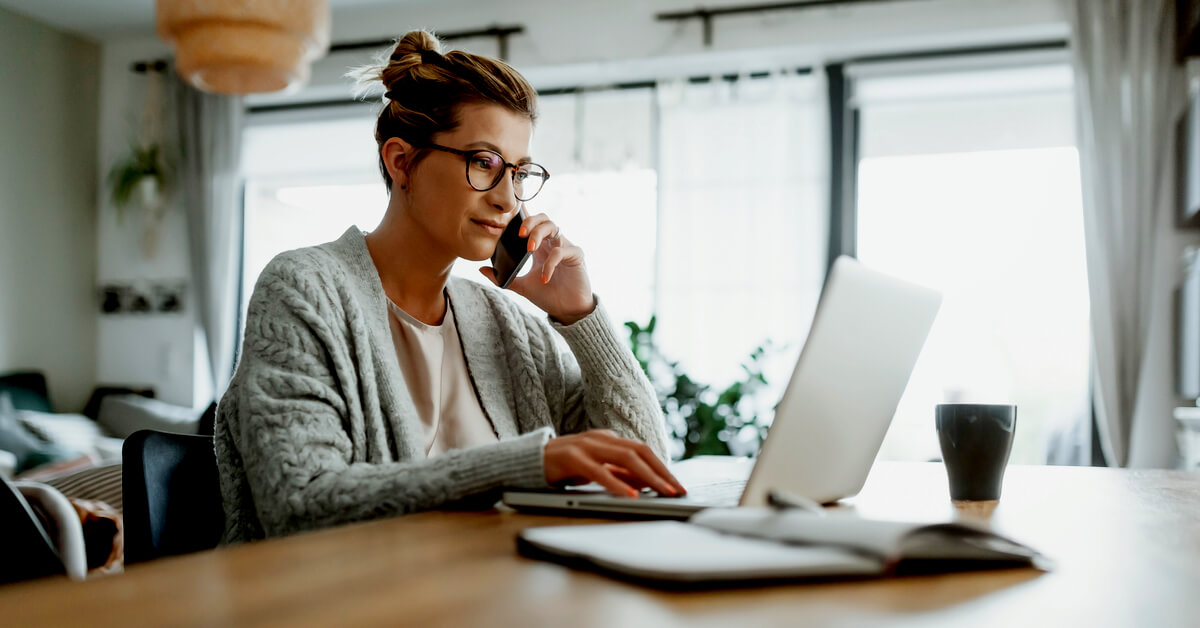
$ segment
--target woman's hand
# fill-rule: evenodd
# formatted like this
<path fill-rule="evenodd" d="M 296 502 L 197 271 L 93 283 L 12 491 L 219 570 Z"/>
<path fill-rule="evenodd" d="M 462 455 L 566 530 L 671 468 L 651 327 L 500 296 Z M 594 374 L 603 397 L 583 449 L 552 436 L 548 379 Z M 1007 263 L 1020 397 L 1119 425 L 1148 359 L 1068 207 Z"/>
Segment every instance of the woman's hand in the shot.
<path fill-rule="evenodd" d="M 648 487 L 664 496 L 681 496 L 687 491 L 674 477 L 648 446 L 640 442 L 619 437 L 610 431 L 601 429 L 553 438 L 545 445 L 544 462 L 547 483 L 558 485 L 567 485 L 597 482 L 614 495 L 637 497 L 641 488 Z"/>
<path fill-rule="evenodd" d="M 518 277 L 510 283 L 510 288 L 533 303 L 558 322 L 569 325 L 585 317 L 595 309 L 595 302 L 587 273 L 582 249 L 572 244 L 560 234 L 559 227 L 543 213 L 524 219 L 520 235 L 528 238 L 528 246 L 533 255 L 532 270 L 522 277 Z M 490 268 L 480 268 L 483 274 L 495 282 L 494 270 Z"/>

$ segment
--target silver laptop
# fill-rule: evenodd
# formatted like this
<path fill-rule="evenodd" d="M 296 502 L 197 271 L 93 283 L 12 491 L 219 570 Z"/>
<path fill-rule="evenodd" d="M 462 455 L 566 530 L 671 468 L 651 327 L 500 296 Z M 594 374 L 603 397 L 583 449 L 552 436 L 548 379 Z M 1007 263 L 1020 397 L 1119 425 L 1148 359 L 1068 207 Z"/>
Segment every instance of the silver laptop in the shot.
<path fill-rule="evenodd" d="M 684 518 L 705 507 L 766 505 L 770 491 L 827 504 L 856 494 L 862 489 L 940 306 L 940 293 L 869 269 L 845 255 L 836 260 L 824 286 L 811 329 L 775 415 L 771 429 L 756 460 L 751 464 L 727 463 L 712 477 L 689 485 L 689 460 L 672 469 L 690 493 L 681 498 L 659 497 L 651 493 L 634 498 L 612 496 L 593 485 L 581 488 L 544 491 L 506 491 L 502 503 L 519 510 L 604 515 Z"/>

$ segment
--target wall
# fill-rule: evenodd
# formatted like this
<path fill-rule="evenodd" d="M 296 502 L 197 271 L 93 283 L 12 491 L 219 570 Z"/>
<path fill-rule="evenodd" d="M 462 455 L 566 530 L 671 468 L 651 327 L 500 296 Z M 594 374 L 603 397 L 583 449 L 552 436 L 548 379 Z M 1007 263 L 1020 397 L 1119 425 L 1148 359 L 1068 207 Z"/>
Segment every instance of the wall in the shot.
<path fill-rule="evenodd" d="M 496 24 L 524 24 L 526 32 L 511 39 L 509 58 L 538 88 L 756 69 L 765 65 L 807 64 L 841 56 L 885 51 L 1062 38 L 1066 32 L 1057 0 L 918 0 L 719 19 L 712 48 L 702 46 L 699 22 L 675 24 L 656 21 L 655 12 L 695 8 L 694 0 L 613 0 L 605 1 L 515 0 L 501 3 L 458 0 L 415 0 L 392 5 L 345 8 L 334 16 L 333 41 L 341 42 L 392 37 L 419 26 L 439 31 L 472 30 Z M 98 316 L 100 337 L 95 366 L 102 380 L 155 385 L 162 397 L 174 403 L 204 405 L 206 396 L 195 387 L 194 317 L 190 306 L 183 315 L 138 318 Z M 141 105 L 142 84 L 128 69 L 130 62 L 165 55 L 168 51 L 148 33 L 144 38 L 113 40 L 104 45 L 101 66 L 99 173 L 104 174 L 128 143 L 130 115 Z M 160 257 L 152 262 L 140 258 L 134 245 L 137 231 L 117 224 L 111 208 L 102 201 L 98 239 L 100 280 L 124 282 L 187 276 L 187 243 L 182 214 L 177 209 L 168 216 Z M 346 68 L 364 62 L 363 54 L 337 54 L 316 63 L 311 85 L 297 93 L 260 96 L 248 101 L 259 104 L 347 97 Z M 494 40 L 485 38 L 454 43 L 482 54 L 498 54 Z"/>
<path fill-rule="evenodd" d="M 39 369 L 46 374 L 53 404 L 61 411 L 80 411 L 95 382 L 96 338 L 94 276 L 97 240 L 96 236 L 97 150 L 98 46 L 0 8 L 0 252 L 0 372 L 21 369 Z"/>
<path fill-rule="evenodd" d="M 195 310 L 188 292 L 182 313 L 114 314 L 94 314 L 99 335 L 95 361 L 96 375 L 102 382 L 154 387 L 158 398 L 177 405 L 208 404 L 208 400 L 195 399 Z M 119 284 L 143 290 L 158 282 L 187 281 L 190 275 L 189 255 L 185 216 L 176 202 L 168 207 L 160 234 L 160 245 L 152 258 L 142 251 L 143 214 L 129 209 L 120 218 L 109 200 L 106 187 L 99 199 L 97 279 L 100 285 Z M 148 37 L 105 44 L 99 65 L 101 84 L 99 99 L 98 176 L 105 177 L 112 165 L 126 156 L 137 134 L 148 81 L 146 75 L 131 71 L 131 63 L 168 57 L 170 50 L 154 37 Z M 167 120 L 167 132 L 171 130 L 171 120 Z"/>

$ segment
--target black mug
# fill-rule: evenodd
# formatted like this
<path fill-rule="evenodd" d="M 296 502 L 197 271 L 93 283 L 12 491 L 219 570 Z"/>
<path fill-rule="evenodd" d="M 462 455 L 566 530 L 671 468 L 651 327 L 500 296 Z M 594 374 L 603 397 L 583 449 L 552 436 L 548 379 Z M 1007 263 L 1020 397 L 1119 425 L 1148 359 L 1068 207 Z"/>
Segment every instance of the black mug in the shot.
<path fill-rule="evenodd" d="M 936 406 L 936 426 L 949 481 L 950 499 L 958 501 L 982 501 L 999 499 L 1005 469 L 1013 442 L 1017 412 L 1016 405 L 1000 404 L 947 403 Z"/>

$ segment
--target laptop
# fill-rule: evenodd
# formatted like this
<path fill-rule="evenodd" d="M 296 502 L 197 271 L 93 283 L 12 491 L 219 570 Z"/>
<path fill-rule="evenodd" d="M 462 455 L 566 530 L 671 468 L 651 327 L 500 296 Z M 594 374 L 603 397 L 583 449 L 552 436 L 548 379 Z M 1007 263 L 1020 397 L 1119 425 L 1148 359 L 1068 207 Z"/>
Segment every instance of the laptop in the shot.
<path fill-rule="evenodd" d="M 775 414 L 772 426 L 757 458 L 751 462 L 727 461 L 714 476 L 689 484 L 688 472 L 699 470 L 687 460 L 671 469 L 689 492 L 685 497 L 668 497 L 645 493 L 636 498 L 612 496 L 593 484 L 581 488 L 538 491 L 514 490 L 503 492 L 502 503 L 522 511 L 653 518 L 685 518 L 706 507 L 767 506 L 769 493 L 781 494 L 824 505 L 856 494 L 862 489 L 941 304 L 940 293 L 868 268 L 847 255 L 836 259 L 823 288 L 809 334 Z"/>

